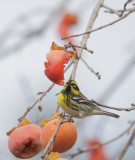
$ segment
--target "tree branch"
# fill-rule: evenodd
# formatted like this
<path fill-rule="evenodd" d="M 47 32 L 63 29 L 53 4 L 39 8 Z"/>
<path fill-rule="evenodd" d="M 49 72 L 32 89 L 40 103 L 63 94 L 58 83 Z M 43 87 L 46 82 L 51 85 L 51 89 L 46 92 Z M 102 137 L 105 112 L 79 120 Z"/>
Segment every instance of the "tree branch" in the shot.
<path fill-rule="evenodd" d="M 125 145 L 122 149 L 119 155 L 118 156 L 117 160 L 122 160 L 123 157 L 126 152 L 131 144 L 135 136 L 135 129 L 134 129 L 129 139 Z"/>
<path fill-rule="evenodd" d="M 92 54 L 93 54 L 93 51 L 87 48 L 86 46 L 84 47 L 76 45 L 70 42 L 69 43 L 69 44 L 64 46 L 67 48 L 69 47 L 70 48 L 71 47 L 75 49 L 76 48 L 80 48 L 84 49 Z"/>
<path fill-rule="evenodd" d="M 116 77 L 111 83 L 108 88 L 104 90 L 99 99 L 100 102 L 104 102 L 103 101 L 108 99 L 120 86 L 128 77 L 131 73 L 134 68 L 134 64 L 135 65 L 133 62 L 135 61 L 135 56 L 132 56 L 131 58 L 127 63 L 118 74 Z"/>
<path fill-rule="evenodd" d="M 31 109 L 33 109 L 33 108 L 37 103 L 41 101 L 44 96 L 52 89 L 55 84 L 54 83 L 45 91 L 44 91 L 42 95 L 35 101 L 34 101 L 32 105 L 28 107 L 27 108 L 23 115 L 18 119 L 20 123 L 22 121 Z"/>
<path fill-rule="evenodd" d="M 128 4 L 129 3 L 133 0 L 127 0 L 127 1 L 124 5 L 124 7 L 122 11 L 120 16 L 122 16 L 126 10 L 126 8 Z"/>
<path fill-rule="evenodd" d="M 114 9 L 110 7 L 105 5 L 106 4 L 102 4 L 102 8 L 103 7 L 107 9 L 112 13 L 114 13 L 120 17 L 121 15 L 121 13 L 117 10 Z"/>
<path fill-rule="evenodd" d="M 34 106 L 43 99 L 44 96 L 52 89 L 55 84 L 53 83 L 47 90 L 43 92 L 40 92 L 38 93 L 42 95 L 38 98 L 38 99 L 34 101 L 32 105 L 27 107 L 25 112 L 24 113 L 18 120 L 20 123 L 22 121 L 31 109 L 33 109 Z M 70 68 L 73 63 L 73 61 L 71 61 L 68 65 L 64 71 L 65 72 Z"/>
<path fill-rule="evenodd" d="M 98 13 L 101 7 L 103 2 L 105 1 L 103 0 L 99 0 L 97 3 L 97 4 L 93 11 L 90 19 L 86 29 L 87 34 L 84 35 L 81 43 L 80 44 L 80 48 L 78 50 L 78 58 L 75 60 L 71 76 L 71 80 L 72 79 L 74 80 L 76 75 L 76 71 L 78 66 L 78 63 L 81 57 L 83 49 L 86 47 L 86 44 L 91 32 L 90 32 L 95 21 L 98 15 Z M 55 139 L 57 135 L 58 131 L 63 119 L 63 117 L 61 117 L 59 124 L 55 132 L 49 141 L 49 142 L 46 147 L 41 157 L 41 160 L 46 160 L 48 156 L 53 149 L 53 144 L 54 146 Z"/>
<path fill-rule="evenodd" d="M 78 58 L 75 62 L 73 68 L 72 74 L 71 75 L 71 79 L 73 79 L 74 81 L 75 77 L 77 68 L 79 60 L 80 59 L 82 54 L 83 48 L 84 47 L 86 47 L 86 44 L 88 39 L 90 35 L 90 29 L 91 30 L 96 19 L 98 15 L 98 14 L 103 2 L 105 1 L 103 0 L 98 0 L 98 1 L 93 11 L 87 26 L 86 31 L 87 32 L 89 32 L 89 33 L 84 35 L 82 40 L 80 44 L 80 45 L 82 48 L 79 48 L 77 54 L 78 52 Z"/>
<path fill-rule="evenodd" d="M 63 39 L 61 40 L 64 40 L 68 38 L 82 36 L 82 35 L 86 35 L 99 30 L 105 28 L 114 24 L 120 21 L 128 16 L 132 13 L 135 12 L 135 7 L 131 9 L 130 9 L 127 14 L 126 14 L 122 16 L 118 19 L 107 24 L 99 27 L 95 29 L 88 31 L 87 31 L 83 33 L 69 36 L 61 38 Z"/>
<path fill-rule="evenodd" d="M 63 115 L 60 119 L 59 123 L 54 133 L 51 138 L 50 138 L 48 143 L 43 152 L 40 160 L 46 160 L 49 155 L 53 149 L 56 137 L 61 124 L 64 118 L 64 117 Z"/>
<path fill-rule="evenodd" d="M 93 146 L 89 148 L 84 150 L 80 149 L 76 152 L 74 153 L 73 153 L 66 155 L 72 157 L 70 158 L 74 158 L 74 157 L 86 152 L 89 152 L 97 149 L 101 147 L 109 144 L 115 141 L 120 138 L 127 133 L 129 133 L 132 128 L 135 124 L 135 120 L 131 122 L 130 126 L 129 126 L 121 133 L 117 136 L 110 140 L 104 143 L 98 144 Z"/>
<path fill-rule="evenodd" d="M 99 106 L 111 109 L 121 111 L 130 111 L 135 110 L 135 106 L 127 108 L 124 108 L 120 107 L 122 108 L 118 107 L 114 107 L 102 104 L 92 99 L 88 101 L 92 102 L 90 103 L 94 103 L 98 105 Z"/>
<path fill-rule="evenodd" d="M 82 62 L 83 62 L 90 71 L 96 75 L 99 80 L 101 79 L 101 74 L 100 76 L 99 72 L 95 72 L 93 68 L 91 68 L 85 60 L 81 57 Z"/>
<path fill-rule="evenodd" d="M 52 151 L 56 136 L 63 119 L 63 115 L 60 120 L 59 124 L 55 132 L 49 141 L 49 142 L 46 147 L 44 151 L 43 152 L 42 157 L 41 155 L 41 160 L 46 160 L 51 151 Z M 88 24 L 86 31 L 87 31 L 92 28 L 92 27 L 97 16 L 100 8 L 103 1 L 104 0 L 99 0 L 94 10 L 93 11 L 92 15 Z M 74 65 L 73 70 L 71 75 L 73 80 L 74 78 L 75 80 L 75 75 L 79 59 L 80 59 L 83 49 L 84 48 L 79 48 L 80 50 L 78 52 L 78 58 L 74 63 Z M 83 47 L 87 46 L 86 45 L 87 40 L 89 37 L 89 35 L 84 35 L 83 39 L 80 46 Z"/>

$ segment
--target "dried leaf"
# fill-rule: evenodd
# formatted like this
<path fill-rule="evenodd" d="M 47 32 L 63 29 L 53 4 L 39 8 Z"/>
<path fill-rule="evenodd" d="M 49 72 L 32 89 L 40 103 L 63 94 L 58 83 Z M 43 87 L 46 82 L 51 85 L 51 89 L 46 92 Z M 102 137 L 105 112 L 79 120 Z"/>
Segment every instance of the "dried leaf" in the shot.
<path fill-rule="evenodd" d="M 42 120 L 42 123 L 40 127 L 43 128 L 46 124 L 52 120 L 60 118 L 60 113 L 58 112 L 56 112 L 51 119 L 47 120 L 43 119 L 45 120 Z"/>
<path fill-rule="evenodd" d="M 51 50 L 64 50 L 64 47 L 62 47 L 58 45 L 54 42 L 53 41 L 51 48 Z"/>
<path fill-rule="evenodd" d="M 48 155 L 47 160 L 55 160 L 60 157 L 60 153 L 56 152 L 51 152 L 49 156 Z"/>
<path fill-rule="evenodd" d="M 12 128 L 8 133 L 7 131 L 7 135 L 10 136 L 10 135 L 14 130 L 18 128 L 32 123 L 33 122 L 31 122 L 25 118 L 24 118 L 22 122 L 20 122 L 17 126 Z"/>

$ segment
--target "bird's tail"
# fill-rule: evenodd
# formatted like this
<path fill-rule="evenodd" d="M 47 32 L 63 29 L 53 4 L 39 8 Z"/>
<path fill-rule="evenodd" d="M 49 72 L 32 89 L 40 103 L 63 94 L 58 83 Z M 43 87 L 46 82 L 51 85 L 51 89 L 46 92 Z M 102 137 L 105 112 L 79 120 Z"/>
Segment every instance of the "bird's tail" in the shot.
<path fill-rule="evenodd" d="M 118 118 L 121 117 L 117 114 L 105 111 L 101 110 L 96 110 L 95 113 L 97 115 L 103 115 L 110 116 L 116 118 Z"/>

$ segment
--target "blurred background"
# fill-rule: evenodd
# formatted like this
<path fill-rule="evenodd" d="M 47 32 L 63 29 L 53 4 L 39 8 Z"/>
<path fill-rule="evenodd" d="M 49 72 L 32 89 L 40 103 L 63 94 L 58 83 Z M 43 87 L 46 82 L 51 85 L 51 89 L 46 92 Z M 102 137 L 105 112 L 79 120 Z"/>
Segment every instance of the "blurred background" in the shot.
<path fill-rule="evenodd" d="M 48 1 L 40 0 L 25 0 L 21 1 L 13 0 L 2 0 L 0 7 L 0 91 L 0 159 L 11 160 L 16 160 L 16 158 L 9 152 L 7 143 L 8 139 L 6 132 L 18 124 L 18 118 L 22 116 L 27 107 L 33 103 L 38 97 L 37 92 L 44 91 L 52 84 L 44 74 L 44 63 L 46 60 L 46 53 L 48 52 L 53 41 L 62 46 L 68 42 L 62 41 L 59 31 L 59 25 L 65 13 L 74 14 L 78 15 L 78 23 L 70 28 L 70 35 L 73 34 L 83 33 L 85 30 L 93 9 L 98 1 L 96 0 L 52 0 Z M 125 19 L 111 26 L 93 33 L 91 35 L 87 43 L 87 47 L 95 52 L 93 55 L 84 50 L 82 56 L 93 69 L 101 74 L 101 81 L 89 70 L 80 60 L 77 72 L 76 79 L 82 93 L 90 99 L 94 99 L 108 105 L 118 107 L 130 107 L 131 103 L 135 103 L 135 90 L 134 86 L 135 80 L 135 20 L 135 13 L 133 13 Z M 93 140 L 97 140 L 100 142 L 105 142 L 116 136 L 129 126 L 129 122 L 135 118 L 135 111 L 128 112 L 122 111 L 117 111 L 107 110 L 121 115 L 119 119 L 115 119 L 103 116 L 94 116 L 88 117 L 82 120 L 75 119 L 75 124 L 77 125 L 78 135 L 77 143 L 75 145 L 72 149 L 61 155 L 64 157 L 69 153 L 73 153 L 79 148 L 84 149 L 89 147 L 89 142 Z M 55 111 L 57 106 L 57 98 L 56 94 L 63 88 L 61 86 L 55 85 L 51 91 L 42 99 L 43 109 L 41 113 L 38 109 L 38 105 L 35 106 L 27 116 L 29 120 L 37 124 L 41 124 L 42 119 L 49 119 Z M 128 139 L 130 134 L 127 134 L 116 141 L 104 147 L 104 153 L 107 160 L 114 160 L 119 153 L 122 147 Z M 108 23 L 118 18 L 118 16 L 114 14 L 106 13 L 106 9 L 102 8 L 93 28 L 95 28 Z M 116 9 L 123 9 L 123 6 L 126 1 L 122 0 L 117 1 L 111 0 L 106 0 L 104 4 Z M 129 147 L 129 148 L 123 159 L 135 159 L 135 146 L 133 145 Z M 90 160 L 90 153 L 86 153 L 73 158 L 77 160 Z M 69 78 L 72 68 L 72 66 L 65 74 L 65 82 Z M 78 37 L 73 39 L 79 46 L 82 37 Z M 40 159 L 41 153 L 30 159 Z M 130 4 L 128 6 L 130 9 Z"/>

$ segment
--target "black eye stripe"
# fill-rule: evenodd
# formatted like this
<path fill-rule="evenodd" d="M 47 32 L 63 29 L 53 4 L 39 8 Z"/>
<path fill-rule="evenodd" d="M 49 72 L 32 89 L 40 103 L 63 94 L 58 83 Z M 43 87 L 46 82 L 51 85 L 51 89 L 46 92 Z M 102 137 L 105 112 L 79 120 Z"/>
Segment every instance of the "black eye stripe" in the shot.
<path fill-rule="evenodd" d="M 77 85 L 75 84 L 70 84 L 74 87 L 77 87 Z"/>
<path fill-rule="evenodd" d="M 75 90 L 79 91 L 79 89 L 77 85 L 75 84 L 71 84 Z"/>

